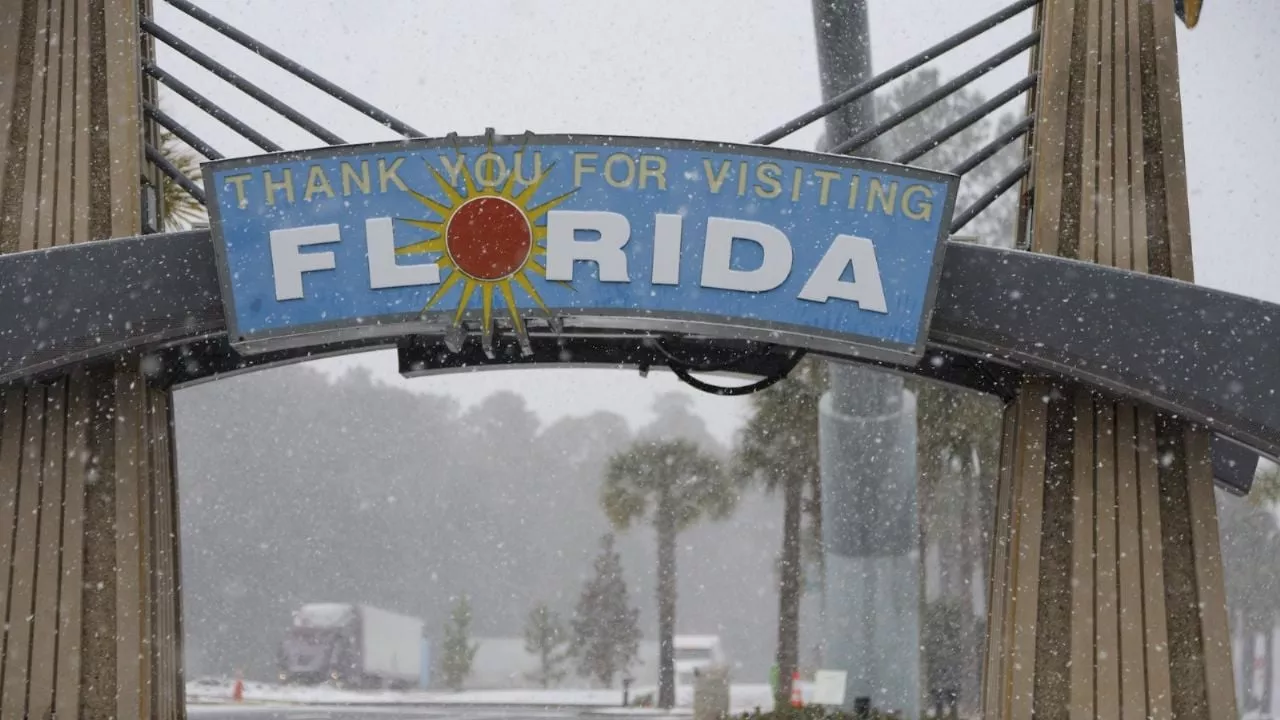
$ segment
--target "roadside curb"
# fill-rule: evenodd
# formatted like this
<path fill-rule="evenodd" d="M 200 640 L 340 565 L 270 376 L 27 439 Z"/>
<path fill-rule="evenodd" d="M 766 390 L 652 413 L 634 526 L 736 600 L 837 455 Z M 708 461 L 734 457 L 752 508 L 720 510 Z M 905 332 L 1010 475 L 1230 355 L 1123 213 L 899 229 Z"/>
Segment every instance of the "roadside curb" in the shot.
<path fill-rule="evenodd" d="M 643 718 L 647 720 L 685 720 L 693 717 L 693 708 L 678 708 L 668 711 L 661 711 L 653 708 L 627 707 L 612 705 L 590 705 L 543 703 L 488 703 L 416 701 L 390 702 L 362 702 L 354 700 L 328 701 L 308 701 L 281 699 L 247 699 L 238 703 L 229 699 L 189 698 L 187 702 L 188 706 L 219 707 L 258 706 L 321 707 L 348 708 L 431 708 L 435 709 L 456 708 L 472 710 L 481 709 L 514 711 L 525 710 L 552 710 L 573 712 L 576 716 L 585 720 L 613 720 Z M 749 711 L 735 710 L 730 712 L 730 718 Z"/>

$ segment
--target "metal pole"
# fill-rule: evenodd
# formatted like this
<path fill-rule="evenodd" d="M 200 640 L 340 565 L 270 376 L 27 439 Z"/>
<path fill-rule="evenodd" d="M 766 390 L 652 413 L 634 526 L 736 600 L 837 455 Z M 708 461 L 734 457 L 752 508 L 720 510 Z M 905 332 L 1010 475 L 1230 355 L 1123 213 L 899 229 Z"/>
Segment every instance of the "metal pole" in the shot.
<path fill-rule="evenodd" d="M 914 406 L 907 402 L 901 377 L 852 365 L 831 364 L 829 391 L 821 402 L 820 435 L 827 601 L 824 616 L 825 667 L 846 671 L 845 706 L 852 710 L 858 698 L 882 711 L 899 711 L 906 717 L 919 717 L 918 584 L 913 552 L 917 544 Z M 870 37 L 866 0 L 812 0 L 823 100 L 828 100 L 871 77 Z M 820 150 L 828 151 L 874 126 L 874 96 L 867 96 L 827 116 Z M 860 148 L 859 155 L 876 157 L 878 144 L 873 140 Z"/>
<path fill-rule="evenodd" d="M 819 74 L 823 99 L 828 102 L 849 88 L 864 82 L 872 76 L 868 14 L 865 0 L 813 0 L 813 11 L 819 66 Z M 874 125 L 873 96 L 868 95 L 848 104 L 825 117 L 825 136 L 821 144 L 823 149 L 834 146 Z"/>

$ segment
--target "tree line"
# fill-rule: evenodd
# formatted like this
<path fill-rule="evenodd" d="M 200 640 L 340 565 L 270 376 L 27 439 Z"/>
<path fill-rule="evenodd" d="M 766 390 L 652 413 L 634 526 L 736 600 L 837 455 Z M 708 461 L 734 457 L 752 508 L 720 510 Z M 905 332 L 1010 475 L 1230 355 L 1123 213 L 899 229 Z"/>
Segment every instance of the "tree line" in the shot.
<path fill-rule="evenodd" d="M 516 394 L 497 393 L 468 408 L 444 396 L 384 385 L 362 370 L 331 378 L 305 367 L 286 367 L 185 388 L 175 396 L 182 531 L 182 563 L 187 665 L 190 676 L 233 674 L 238 668 L 256 680 L 274 678 L 277 646 L 294 610 L 310 602 L 362 602 L 424 619 L 432 645 L 439 648 L 455 597 L 470 596 L 476 636 L 519 637 L 527 611 L 541 600 L 567 618 L 592 565 L 600 537 L 612 529 L 598 498 L 611 456 L 663 428 L 722 458 L 728 455 L 681 395 L 656 397 L 653 422 L 634 430 L 620 414 L 602 412 L 543 423 Z M 763 628 L 773 608 L 773 591 L 760 581 L 771 573 L 773 537 L 780 532 L 776 501 L 750 489 L 742 491 L 733 517 L 687 530 L 677 548 L 678 563 L 688 572 L 677 579 L 682 632 L 719 633 L 746 677 L 764 677 L 772 643 Z M 615 538 L 644 627 L 656 615 L 656 543 L 645 533 L 631 531 Z"/>

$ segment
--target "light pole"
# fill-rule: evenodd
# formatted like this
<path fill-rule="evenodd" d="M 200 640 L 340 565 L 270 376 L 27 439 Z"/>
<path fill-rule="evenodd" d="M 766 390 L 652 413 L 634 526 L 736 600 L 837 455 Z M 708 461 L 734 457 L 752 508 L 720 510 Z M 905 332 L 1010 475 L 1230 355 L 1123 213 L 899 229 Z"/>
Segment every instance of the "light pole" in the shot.
<path fill-rule="evenodd" d="M 820 444 L 826 577 L 824 611 L 825 665 L 847 671 L 845 706 L 852 709 L 860 699 L 883 711 L 900 711 L 904 717 L 919 717 L 919 609 L 915 448 L 915 409 L 900 377 L 859 366 L 833 363 L 830 368 L 830 387 L 820 404 Z M 870 37 L 865 0 L 814 0 L 813 9 L 823 100 L 827 100 L 871 76 Z M 827 116 L 819 151 L 829 148 L 875 122 L 872 95 Z M 874 144 L 859 154 L 875 156 Z"/>

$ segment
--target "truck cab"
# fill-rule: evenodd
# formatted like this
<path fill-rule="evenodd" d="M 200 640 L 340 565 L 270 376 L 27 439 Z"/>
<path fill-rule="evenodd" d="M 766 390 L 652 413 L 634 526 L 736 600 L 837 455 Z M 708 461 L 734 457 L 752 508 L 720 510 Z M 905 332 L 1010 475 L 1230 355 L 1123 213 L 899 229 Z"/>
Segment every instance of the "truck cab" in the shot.
<path fill-rule="evenodd" d="M 287 683 L 298 682 L 313 684 L 334 680 L 348 679 L 358 667 L 357 658 L 353 657 L 359 630 L 356 608 L 347 604 L 325 603 L 306 605 L 294 612 L 291 625 L 281 643 L 279 652 L 280 680 Z"/>

